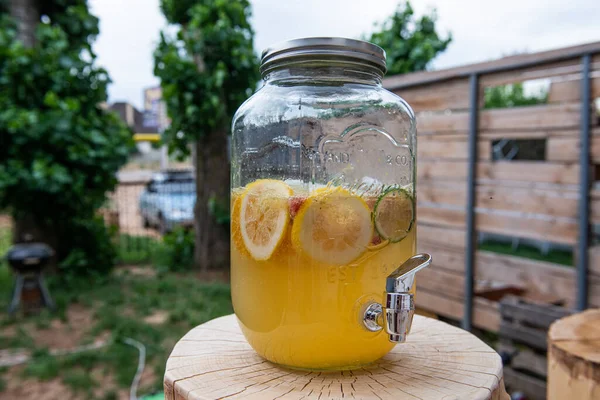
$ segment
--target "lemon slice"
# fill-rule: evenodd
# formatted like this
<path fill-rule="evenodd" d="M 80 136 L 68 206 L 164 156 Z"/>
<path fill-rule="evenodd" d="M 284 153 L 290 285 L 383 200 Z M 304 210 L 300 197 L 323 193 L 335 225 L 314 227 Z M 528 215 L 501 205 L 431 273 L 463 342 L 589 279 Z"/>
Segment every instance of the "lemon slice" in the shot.
<path fill-rule="evenodd" d="M 290 218 L 288 204 L 288 200 L 292 193 L 291 187 L 281 181 L 265 179 L 256 181 L 248 185 L 243 195 L 240 206 L 240 231 L 244 245 L 254 259 L 259 260 L 268 260 L 282 241 L 287 230 Z"/>
<path fill-rule="evenodd" d="M 375 227 L 382 239 L 386 239 L 393 243 L 398 242 L 408 235 L 414 221 L 414 200 L 406 190 L 398 188 L 386 190 L 378 199 L 373 212 Z"/>
<path fill-rule="evenodd" d="M 240 220 L 242 197 L 242 193 L 232 193 L 231 220 L 231 239 L 237 248 L 244 256 L 250 256 L 244 242 L 241 231 L 241 225 Z"/>
<path fill-rule="evenodd" d="M 356 259 L 365 251 L 371 240 L 373 232 L 369 209 L 364 200 L 341 188 L 328 188 L 324 190 L 317 190 L 303 203 L 296 216 L 292 229 L 292 240 L 295 247 L 300 249 L 317 261 L 329 264 L 345 265 Z"/>

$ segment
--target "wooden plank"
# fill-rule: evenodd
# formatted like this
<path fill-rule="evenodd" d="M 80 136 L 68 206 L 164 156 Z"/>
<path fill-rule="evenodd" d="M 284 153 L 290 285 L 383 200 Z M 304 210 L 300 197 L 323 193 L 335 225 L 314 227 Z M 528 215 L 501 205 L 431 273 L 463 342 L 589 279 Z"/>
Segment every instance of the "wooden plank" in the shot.
<path fill-rule="evenodd" d="M 469 113 L 464 111 L 457 112 L 436 113 L 428 112 L 421 112 L 416 115 L 417 123 L 417 130 L 421 132 L 457 131 L 464 131 L 468 130 L 469 118 Z"/>
<path fill-rule="evenodd" d="M 568 60 L 549 64 L 533 66 L 512 71 L 508 71 L 482 76 L 480 82 L 483 87 L 491 87 L 517 83 L 521 83 L 527 81 L 541 79 L 570 77 L 575 78 L 581 75 L 582 68 L 581 57 L 576 59 Z M 600 63 L 596 62 L 591 64 L 592 70 L 600 68 Z"/>
<path fill-rule="evenodd" d="M 419 206 L 418 211 L 418 217 L 420 222 L 441 226 L 457 228 L 465 228 L 465 211 L 463 210 L 435 207 Z"/>
<path fill-rule="evenodd" d="M 590 200 L 591 204 L 590 206 L 591 218 L 592 222 L 596 224 L 600 224 L 600 189 L 593 189 L 590 193 Z M 600 256 L 598 259 L 599 266 L 598 264 L 598 273 L 600 276 Z"/>
<path fill-rule="evenodd" d="M 574 268 L 551 263 L 481 251 L 476 251 L 476 258 L 476 275 L 476 279 L 493 278 L 506 283 L 516 285 L 520 283 L 529 290 L 544 294 L 550 294 L 565 299 L 567 308 L 573 308 L 575 304 L 576 272 Z M 600 277 L 592 272 L 588 279 L 589 290 L 588 299 L 591 307 L 600 307 Z"/>
<path fill-rule="evenodd" d="M 600 277 L 600 245 L 596 245 L 589 248 L 589 267 L 590 273 L 596 275 Z"/>
<path fill-rule="evenodd" d="M 474 72 L 478 72 L 530 62 L 535 62 L 541 64 L 547 63 L 553 59 L 560 57 L 564 59 L 572 58 L 580 61 L 580 54 L 585 53 L 596 53 L 600 52 L 600 41 L 581 45 L 542 52 L 522 54 L 506 57 L 496 60 L 473 64 L 435 71 L 426 71 L 394 76 L 389 77 L 383 80 L 383 84 L 386 89 L 393 90 L 400 88 L 425 84 L 438 80 L 446 80 L 459 77 L 464 77 Z M 597 62 L 597 56 L 594 56 L 594 62 Z"/>
<path fill-rule="evenodd" d="M 511 367 L 516 368 L 514 369 L 529 371 L 541 376 L 547 376 L 547 358 L 544 356 L 527 349 L 522 349 L 511 359 Z"/>
<path fill-rule="evenodd" d="M 546 400 L 546 382 L 541 379 L 533 377 L 505 366 L 503 370 L 505 383 L 510 392 L 521 392 L 525 394 L 527 399 L 532 400 Z"/>
<path fill-rule="evenodd" d="M 429 159 L 443 159 L 464 160 L 468 160 L 468 144 L 466 140 L 458 140 L 454 141 L 430 139 L 426 136 L 418 140 L 417 152 L 419 163 Z M 484 160 L 489 160 L 491 157 L 491 141 L 478 141 L 478 158 Z"/>
<path fill-rule="evenodd" d="M 600 224 L 600 200 L 596 199 L 592 199 L 591 204 L 591 217 L 590 217 L 593 224 Z"/>
<path fill-rule="evenodd" d="M 548 294 L 553 294 L 565 300 L 568 307 L 575 306 L 575 276 L 573 268 L 551 263 L 495 253 L 486 251 L 478 250 L 475 255 L 475 279 L 500 281 L 513 285 L 521 285 L 532 292 Z M 596 288 L 591 284 L 591 291 L 596 292 L 600 291 L 600 287 Z"/>
<path fill-rule="evenodd" d="M 477 251 L 475 258 L 475 279 L 479 281 L 487 281 L 502 282 L 508 285 L 525 288 L 527 291 L 526 295 L 535 297 L 536 293 L 542 295 L 552 295 L 565 301 L 568 308 L 574 307 L 576 302 L 575 289 L 576 278 L 574 269 L 556 264 L 484 251 Z M 451 238 L 455 233 L 449 235 L 445 233 L 454 231 L 453 229 L 431 228 L 431 236 L 439 238 L 439 242 L 424 241 L 420 232 L 424 229 L 419 226 L 418 237 L 418 250 L 432 254 L 433 260 L 432 274 L 439 268 L 453 271 L 457 274 L 464 273 L 465 258 L 463 249 L 447 246 L 444 238 Z M 590 279 L 590 304 L 594 307 L 600 307 L 600 276 L 592 275 Z M 600 245 L 595 249 L 600 258 Z M 464 230 L 459 238 L 464 242 Z M 591 259 L 590 266 L 596 265 Z"/>
<path fill-rule="evenodd" d="M 556 138 L 548 138 L 546 146 L 546 159 L 549 161 L 575 161 L 579 160 L 580 154 L 580 139 L 575 137 L 571 138 Z M 600 137 L 592 137 L 591 142 L 590 155 L 593 163 L 600 163 Z"/>
<path fill-rule="evenodd" d="M 460 79 L 452 81 L 410 88 L 396 91 L 395 93 L 404 99 L 411 107 L 415 112 L 428 111 L 433 111 L 451 109 L 456 110 L 469 108 L 469 83 L 467 79 Z"/>
<path fill-rule="evenodd" d="M 428 160 L 422 162 L 420 161 L 417 169 L 417 173 L 419 181 L 424 180 L 435 180 L 437 179 L 446 181 L 450 180 L 460 182 L 466 186 L 467 163 L 463 161 Z"/>
<path fill-rule="evenodd" d="M 503 190 L 521 189 L 550 190 L 561 192 L 575 192 L 579 190 L 579 185 L 571 183 L 566 184 L 554 183 L 551 182 L 519 181 L 480 179 L 478 183 L 480 185 L 494 185 Z"/>
<path fill-rule="evenodd" d="M 553 322 L 559 319 L 572 314 L 574 311 L 566 308 L 550 305 L 532 304 L 524 301 L 514 296 L 508 296 L 500 301 L 499 309 L 503 320 L 507 319 L 512 320 L 521 324 L 536 328 L 540 328 L 545 332 Z"/>
<path fill-rule="evenodd" d="M 443 264 L 436 263 L 436 267 L 423 269 L 418 273 L 417 284 L 419 289 L 424 289 L 428 291 L 438 293 L 438 294 L 460 300 L 464 299 L 464 289 L 465 283 L 464 274 L 457 273 L 450 270 L 445 269 Z"/>
<path fill-rule="evenodd" d="M 468 132 L 464 130 L 452 131 L 438 131 L 440 132 L 432 131 L 420 131 L 416 131 L 419 144 L 421 140 L 426 140 L 449 141 L 468 141 Z"/>
<path fill-rule="evenodd" d="M 578 210 L 579 195 L 577 191 L 566 190 L 558 188 L 554 190 L 546 189 L 524 188 L 510 188 L 502 187 L 491 184 L 483 184 L 476 187 L 477 207 L 496 210 L 515 211 L 527 213 L 543 214 L 555 217 L 577 218 Z M 444 200 L 451 198 L 451 194 L 439 190 L 428 188 L 418 188 L 424 190 L 418 194 L 424 194 L 418 199 L 429 198 Z M 454 191 L 459 192 L 458 188 Z M 457 193 L 451 193 L 457 195 Z"/>
<path fill-rule="evenodd" d="M 466 207 L 466 185 L 458 185 L 453 183 L 421 181 L 417 185 L 417 199 L 419 203 L 434 203 Z"/>
<path fill-rule="evenodd" d="M 464 274 L 465 268 L 465 254 L 464 250 L 448 249 L 442 244 L 433 244 L 421 241 L 419 241 L 417 245 L 418 252 L 423 252 L 431 254 L 433 258 L 433 270 L 440 268 L 453 271 L 455 273 Z"/>
<path fill-rule="evenodd" d="M 496 351 L 502 355 L 504 353 L 510 355 L 510 366 L 516 369 L 531 372 L 540 376 L 547 376 L 547 359 L 545 354 L 540 354 L 529 349 L 520 346 L 518 348 L 506 341 L 501 340 L 496 346 Z"/>
<path fill-rule="evenodd" d="M 422 243 L 435 244 L 442 248 L 461 251 L 465 248 L 465 230 L 445 227 L 441 227 L 436 225 L 428 225 L 419 219 L 417 230 L 418 243 Z"/>
<path fill-rule="evenodd" d="M 579 177 L 579 167 L 577 163 L 560 163 L 529 161 L 501 161 L 487 162 L 483 161 L 477 163 L 477 178 L 479 183 L 482 180 L 495 180 L 537 182 L 541 182 L 557 184 L 577 184 Z M 442 162 L 438 165 L 430 164 L 431 166 L 424 177 L 433 179 L 451 177 L 451 174 L 459 174 L 461 169 L 457 166 L 450 172 L 444 172 L 440 170 L 445 166 Z"/>
<path fill-rule="evenodd" d="M 524 214 L 520 216 L 508 215 L 504 215 L 478 210 L 476 212 L 476 229 L 480 231 L 505 235 L 573 245 L 577 242 L 578 228 L 577 222 L 572 220 L 546 219 L 531 218 Z M 444 221 L 450 225 L 450 222 L 458 221 L 458 215 L 452 215 L 451 220 L 450 215 L 439 214 L 446 217 Z"/>
<path fill-rule="evenodd" d="M 559 185 L 551 189 L 544 189 L 520 187 L 510 187 L 491 184 L 481 184 L 476 186 L 476 207 L 496 210 L 513 211 L 536 214 L 542 214 L 554 217 L 577 218 L 579 195 L 577 191 Z M 421 181 L 417 186 L 417 196 L 418 204 L 429 203 L 462 207 L 466 207 L 466 188 L 462 185 L 444 182 Z M 592 198 L 592 215 L 595 220 L 600 218 L 600 199 Z"/>
<path fill-rule="evenodd" d="M 518 129 L 546 129 L 551 128 L 555 129 L 574 128 L 579 126 L 580 112 L 580 105 L 576 103 L 564 103 L 566 104 L 543 105 L 484 110 L 480 112 L 479 121 L 479 130 L 501 130 L 508 131 Z M 417 130 L 422 131 L 459 131 L 468 130 L 469 118 L 469 112 L 454 112 L 436 113 L 426 112 L 417 114 Z"/>
<path fill-rule="evenodd" d="M 546 129 L 524 130 L 513 130 L 509 131 L 493 130 L 479 130 L 478 135 L 480 140 L 518 139 L 541 139 L 559 137 L 557 138 L 567 137 L 578 138 L 580 134 L 579 129 L 571 128 L 569 129 Z M 600 128 L 596 127 L 591 129 L 592 136 L 600 136 Z M 439 135 L 435 138 L 444 138 L 450 135 Z M 461 136 L 457 136 L 458 139 Z"/>
<path fill-rule="evenodd" d="M 423 137 L 418 140 L 417 153 L 417 159 L 422 162 L 429 158 L 437 158 L 466 160 L 468 156 L 468 144 L 465 140 L 457 141 L 444 141 L 427 139 L 427 137 Z"/>
<path fill-rule="evenodd" d="M 547 345 L 546 336 L 546 331 L 523 326 L 516 324 L 508 323 L 504 320 L 502 320 L 500 326 L 499 335 L 504 338 L 510 339 L 516 342 L 528 345 L 536 349 L 541 350 L 546 349 Z"/>
<path fill-rule="evenodd" d="M 580 105 L 577 103 L 565 103 L 565 104 L 529 106 L 487 110 L 480 112 L 479 128 L 483 130 L 502 130 L 525 129 L 570 128 L 578 127 L 580 123 Z"/>
<path fill-rule="evenodd" d="M 571 102 L 581 101 L 581 79 L 579 74 L 575 79 L 570 79 L 551 83 L 548 95 L 548 103 Z M 591 98 L 593 99 L 600 96 L 600 77 L 595 77 L 590 80 Z"/>
<path fill-rule="evenodd" d="M 520 215 L 512 214 L 503 214 L 481 209 L 476 211 L 476 229 L 479 231 L 533 239 L 574 245 L 577 241 L 578 225 L 576 220 L 566 219 L 558 219 L 550 217 L 535 217 L 524 214 Z M 456 228 L 465 228 L 466 214 L 464 209 L 454 209 L 419 205 L 418 214 L 419 221 L 428 224 Z"/>
<path fill-rule="evenodd" d="M 461 320 L 464 312 L 464 305 L 461 300 L 453 299 L 435 292 L 431 292 L 420 288 L 419 280 L 417 280 L 417 292 L 415 298 L 416 306 L 422 309 L 430 311 L 442 316 L 457 320 Z M 499 331 L 500 321 L 500 316 L 496 304 L 483 299 L 475 298 L 473 306 L 473 326 L 495 332 Z"/>

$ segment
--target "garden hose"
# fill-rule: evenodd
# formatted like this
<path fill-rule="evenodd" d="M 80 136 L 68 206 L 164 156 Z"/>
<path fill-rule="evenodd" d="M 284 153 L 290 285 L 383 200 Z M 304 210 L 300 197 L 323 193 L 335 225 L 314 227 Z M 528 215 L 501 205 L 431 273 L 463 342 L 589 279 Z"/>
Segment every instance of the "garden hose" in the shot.
<path fill-rule="evenodd" d="M 123 341 L 124 343 L 137 348 L 139 353 L 137 370 L 132 382 L 130 389 L 130 400 L 138 400 L 137 396 L 137 392 L 138 388 L 145 365 L 146 352 L 146 348 L 143 343 L 133 339 L 129 338 L 124 338 Z"/>

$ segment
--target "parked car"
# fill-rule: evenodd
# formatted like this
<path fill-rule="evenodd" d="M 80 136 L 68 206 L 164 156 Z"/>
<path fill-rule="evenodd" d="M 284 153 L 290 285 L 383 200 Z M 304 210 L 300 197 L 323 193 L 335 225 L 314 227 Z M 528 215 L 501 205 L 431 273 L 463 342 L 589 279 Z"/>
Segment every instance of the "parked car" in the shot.
<path fill-rule="evenodd" d="M 195 190 L 195 181 L 191 172 L 183 171 L 166 172 L 153 175 L 152 179 L 148 182 L 144 190 L 140 195 L 139 200 L 139 207 L 142 220 L 143 226 L 148 228 L 151 227 L 158 229 L 161 234 L 168 233 L 177 226 L 191 227 L 193 225 L 194 207 L 196 197 Z"/>

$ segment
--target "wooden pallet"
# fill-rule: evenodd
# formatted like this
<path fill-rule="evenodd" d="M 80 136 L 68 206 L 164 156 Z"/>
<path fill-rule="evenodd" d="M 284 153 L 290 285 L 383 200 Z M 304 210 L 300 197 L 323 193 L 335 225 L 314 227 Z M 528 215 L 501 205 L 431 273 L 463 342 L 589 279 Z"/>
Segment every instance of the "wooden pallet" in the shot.
<path fill-rule="evenodd" d="M 507 296 L 501 300 L 499 307 L 501 318 L 499 333 L 500 339 L 496 349 L 502 356 L 504 363 L 504 374 L 507 387 L 509 391 L 522 392 L 531 400 L 546 400 L 547 360 L 546 354 L 547 348 L 547 333 L 550 325 L 556 320 L 573 313 L 571 310 L 551 304 L 534 303 L 515 296 Z"/>

